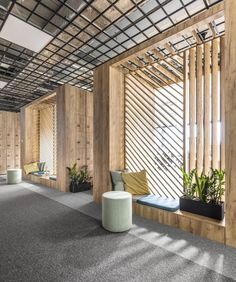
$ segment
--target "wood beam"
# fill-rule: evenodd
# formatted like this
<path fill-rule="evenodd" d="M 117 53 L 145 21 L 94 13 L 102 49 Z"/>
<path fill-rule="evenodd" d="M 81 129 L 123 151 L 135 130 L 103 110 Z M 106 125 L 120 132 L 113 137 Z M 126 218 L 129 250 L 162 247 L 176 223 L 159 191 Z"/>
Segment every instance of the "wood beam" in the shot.
<path fill-rule="evenodd" d="M 192 32 L 193 36 L 195 39 L 198 45 L 202 44 L 202 41 L 199 35 L 196 31 L 197 30 L 193 30 Z"/>

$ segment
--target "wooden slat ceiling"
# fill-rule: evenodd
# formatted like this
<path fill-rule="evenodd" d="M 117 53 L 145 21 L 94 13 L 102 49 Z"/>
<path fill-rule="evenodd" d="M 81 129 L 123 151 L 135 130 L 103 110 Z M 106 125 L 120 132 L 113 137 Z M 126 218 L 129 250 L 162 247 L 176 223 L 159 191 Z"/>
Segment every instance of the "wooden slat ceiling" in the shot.
<path fill-rule="evenodd" d="M 220 0 L 79 0 L 29 0 L 25 1 L 19 0 L 2 0 L 0 4 L 0 30 L 4 25 L 8 16 L 11 14 L 53 36 L 53 38 L 40 53 L 36 53 L 6 40 L 0 38 L 0 80 L 9 83 L 0 90 L 0 109 L 6 110 L 17 111 L 26 104 L 50 92 L 58 86 L 67 83 L 92 91 L 93 87 L 93 69 L 125 52 L 138 44 L 166 31 L 172 27 L 206 10 L 222 1 Z M 194 33 L 170 42 L 157 52 L 166 57 L 167 53 L 182 52 L 193 41 L 206 40 L 213 33 L 216 37 L 224 32 L 224 16 L 206 25 L 198 29 Z M 136 63 L 143 64 L 147 58 L 137 59 Z M 156 56 L 155 52 L 150 58 L 151 61 Z M 153 71 L 154 66 L 149 68 L 149 72 Z M 171 59 L 164 64 L 173 63 Z M 172 73 L 176 72 L 173 66 Z"/>

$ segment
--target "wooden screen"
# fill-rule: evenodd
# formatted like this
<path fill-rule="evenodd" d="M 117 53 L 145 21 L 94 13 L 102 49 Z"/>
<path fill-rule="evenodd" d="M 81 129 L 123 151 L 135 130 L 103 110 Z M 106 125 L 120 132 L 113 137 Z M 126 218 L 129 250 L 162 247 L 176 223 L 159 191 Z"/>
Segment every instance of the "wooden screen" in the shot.
<path fill-rule="evenodd" d="M 40 161 L 45 162 L 46 162 L 47 171 L 48 170 L 49 170 L 51 174 L 56 174 L 56 147 L 55 149 L 56 143 L 56 119 L 55 115 L 56 113 L 55 109 L 55 105 L 50 105 L 46 107 L 39 110 L 40 122 L 39 139 L 40 137 Z"/>
<path fill-rule="evenodd" d="M 183 152 L 183 83 L 181 82 L 164 85 L 157 87 L 145 80 L 146 76 L 142 76 L 140 71 L 135 74 L 130 74 L 125 76 L 125 154 L 126 168 L 131 171 L 137 171 L 145 168 L 147 172 L 150 190 L 154 194 L 174 198 L 178 198 L 181 194 L 183 190 L 180 168 L 183 164 L 182 160 Z"/>
<path fill-rule="evenodd" d="M 199 172 L 204 171 L 208 172 L 210 167 L 217 168 L 224 168 L 225 164 L 224 149 L 225 144 L 224 137 L 224 125 L 225 121 L 224 112 L 224 92 L 223 87 L 224 79 L 224 37 L 220 37 L 191 49 L 185 52 L 185 139 L 184 161 L 186 170 L 190 170 L 196 167 Z"/>

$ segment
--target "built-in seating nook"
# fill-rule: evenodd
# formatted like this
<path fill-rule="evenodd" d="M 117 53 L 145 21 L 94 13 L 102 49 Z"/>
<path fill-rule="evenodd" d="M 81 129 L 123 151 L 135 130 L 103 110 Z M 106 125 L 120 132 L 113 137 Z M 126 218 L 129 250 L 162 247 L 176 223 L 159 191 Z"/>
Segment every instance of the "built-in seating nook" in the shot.
<path fill-rule="evenodd" d="M 236 101 L 236 0 L 152 0 L 36 1 L 7 1 L 0 2 L 0 226 L 0 281 L 190 281 L 235 281 L 236 239 L 236 123 L 235 107 Z"/>

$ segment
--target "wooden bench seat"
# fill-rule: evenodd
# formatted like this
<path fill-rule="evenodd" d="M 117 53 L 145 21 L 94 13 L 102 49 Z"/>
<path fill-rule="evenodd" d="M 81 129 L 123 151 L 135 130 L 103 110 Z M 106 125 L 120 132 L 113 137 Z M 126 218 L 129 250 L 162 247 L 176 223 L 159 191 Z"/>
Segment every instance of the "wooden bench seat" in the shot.
<path fill-rule="evenodd" d="M 159 223 L 171 226 L 191 233 L 195 235 L 198 235 L 202 237 L 222 243 L 225 243 L 225 221 L 220 221 L 202 216 L 178 210 L 179 211 L 172 212 L 157 208 L 137 203 L 137 199 L 141 197 L 133 196 L 133 213 L 144 218 L 156 221 Z"/>

